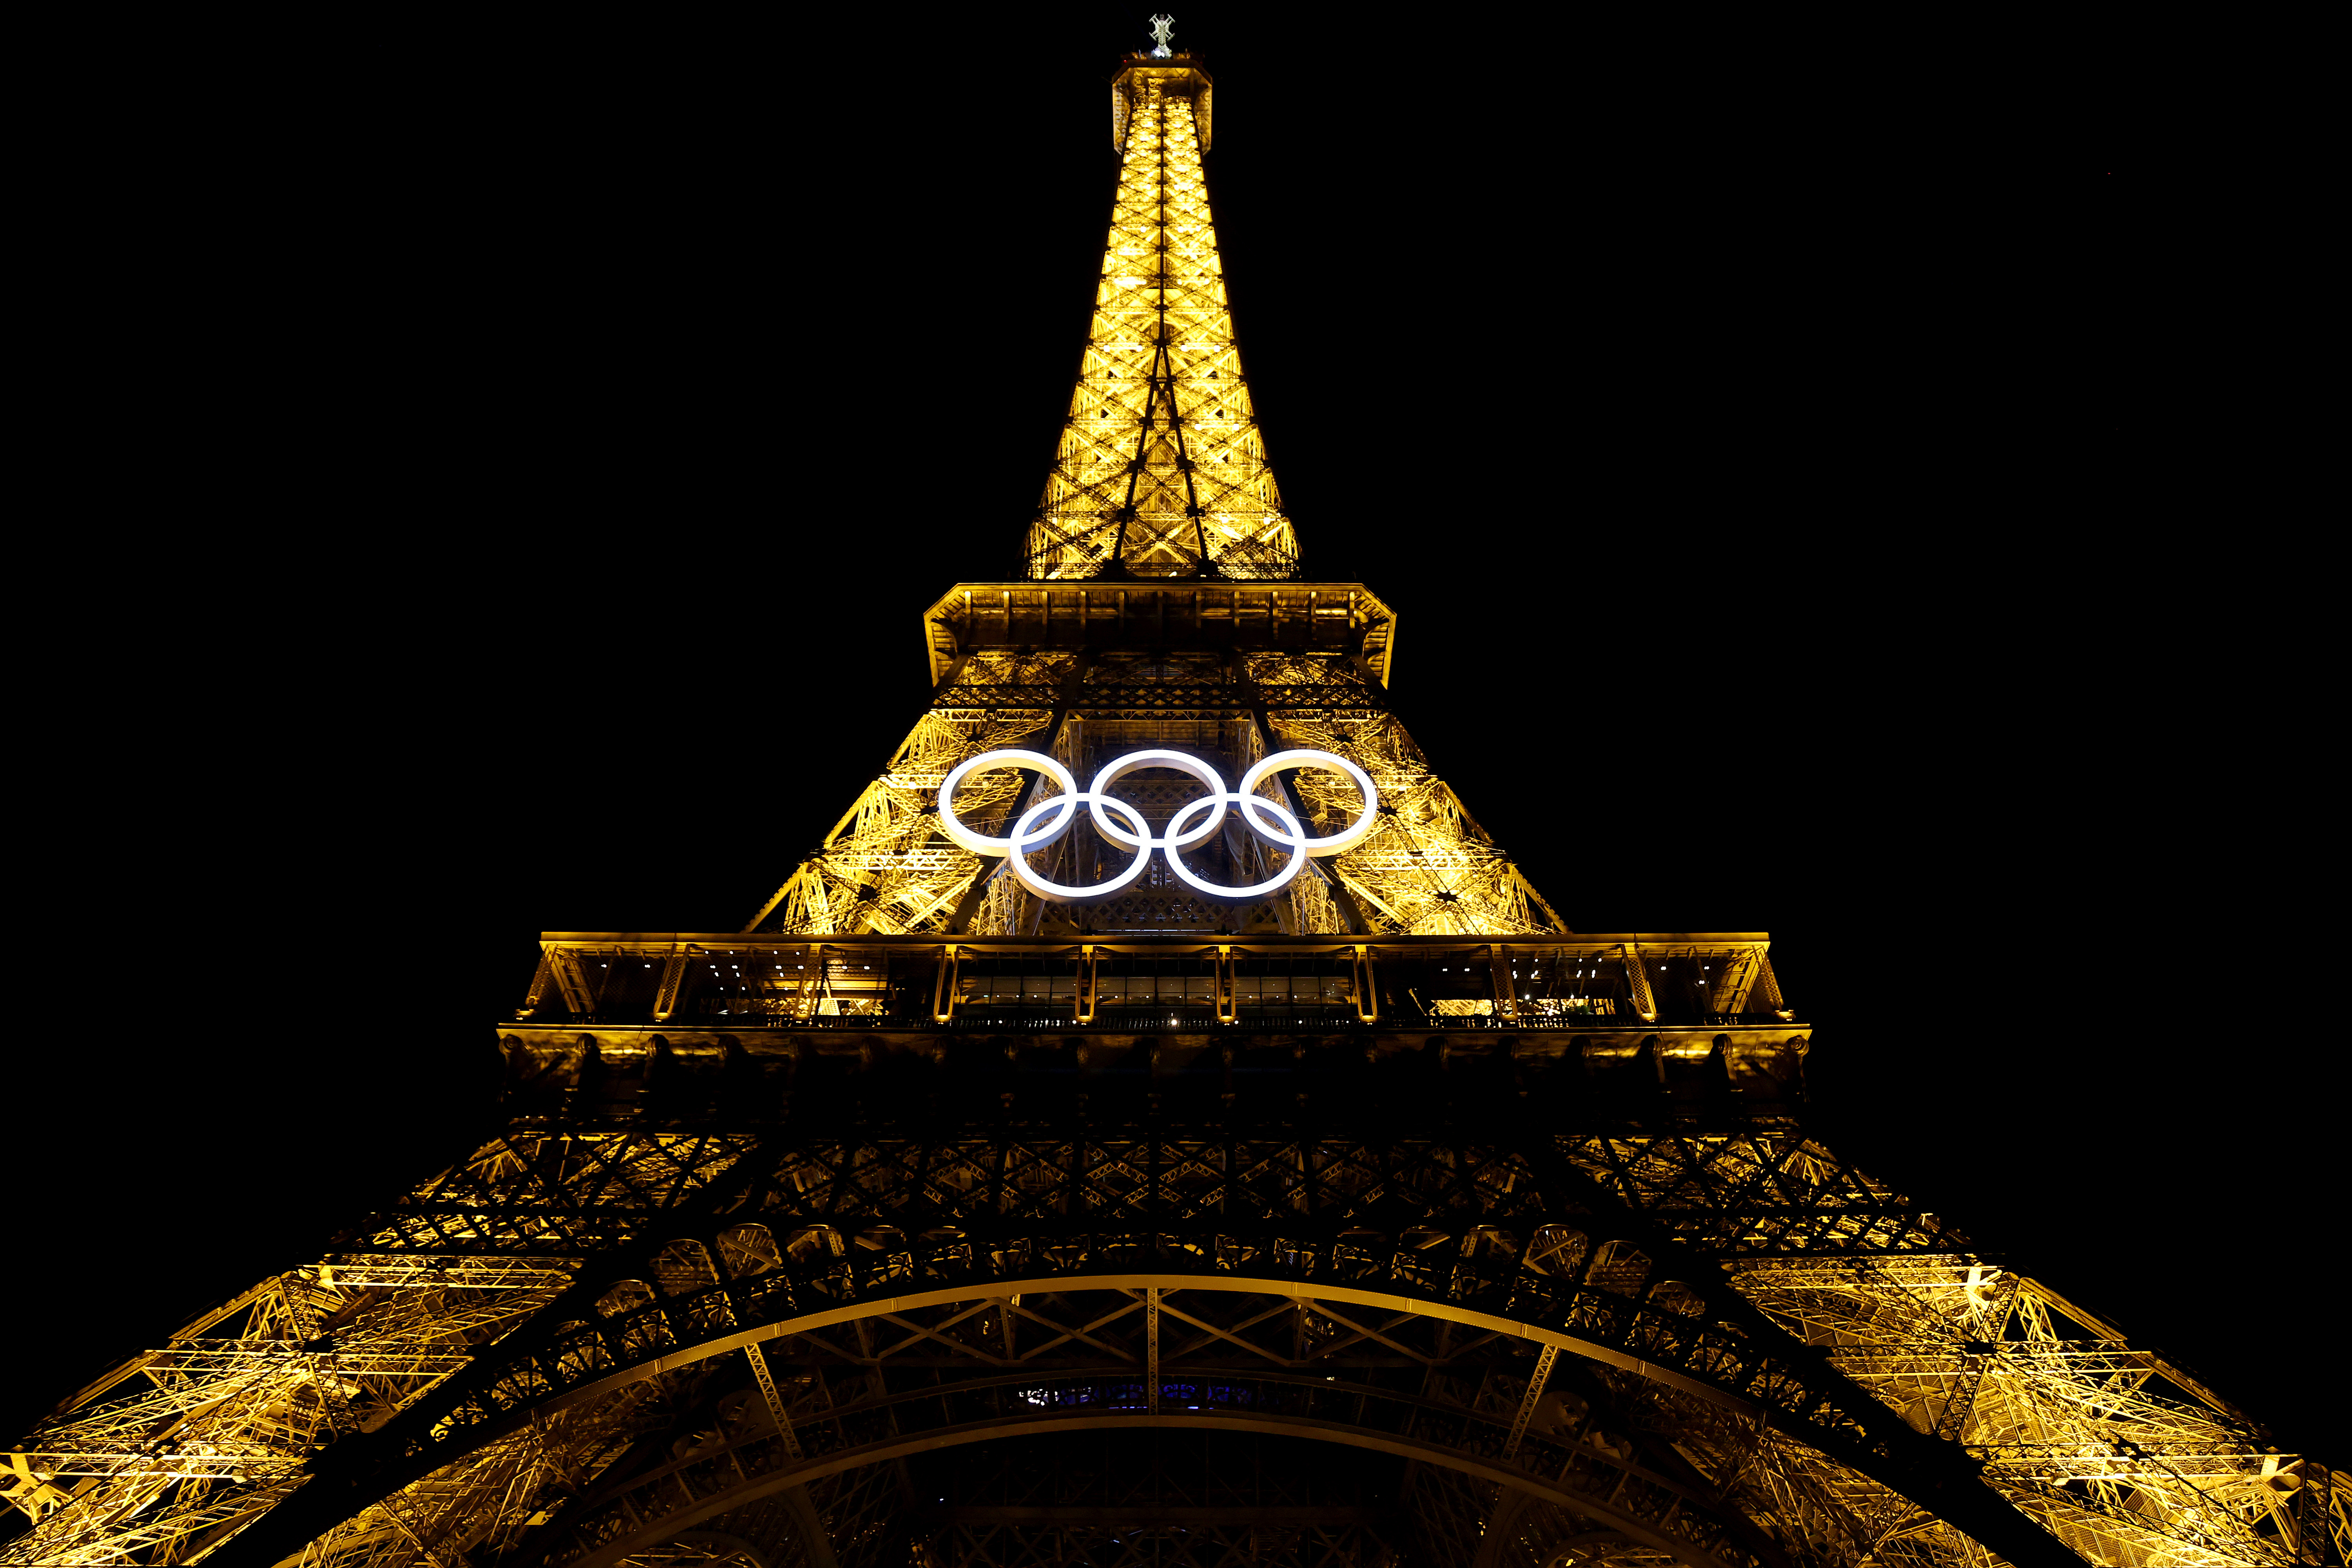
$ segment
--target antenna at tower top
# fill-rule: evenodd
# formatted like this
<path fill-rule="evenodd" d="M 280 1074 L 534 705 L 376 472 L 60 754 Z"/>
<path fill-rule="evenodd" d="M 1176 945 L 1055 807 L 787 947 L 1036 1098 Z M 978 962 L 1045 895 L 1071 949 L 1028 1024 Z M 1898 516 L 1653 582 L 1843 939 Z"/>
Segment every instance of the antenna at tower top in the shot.
<path fill-rule="evenodd" d="M 1150 52 L 1153 58 L 1166 58 L 1171 57 L 1173 53 L 1170 41 L 1173 17 L 1164 15 L 1155 15 L 1151 19 L 1151 36 L 1154 41 L 1154 47 Z"/>

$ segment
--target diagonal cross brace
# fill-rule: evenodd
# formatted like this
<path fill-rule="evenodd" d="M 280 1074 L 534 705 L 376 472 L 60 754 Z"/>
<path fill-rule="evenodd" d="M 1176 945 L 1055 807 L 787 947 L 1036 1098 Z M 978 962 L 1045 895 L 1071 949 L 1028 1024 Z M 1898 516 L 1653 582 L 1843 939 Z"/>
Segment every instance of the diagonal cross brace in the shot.
<path fill-rule="evenodd" d="M 1546 1343 L 1542 1348 L 1522 1400 L 1513 1420 L 1503 1451 L 1506 1460 L 1515 1458 L 1543 1393 L 1559 1352 L 1557 1345 Z"/>

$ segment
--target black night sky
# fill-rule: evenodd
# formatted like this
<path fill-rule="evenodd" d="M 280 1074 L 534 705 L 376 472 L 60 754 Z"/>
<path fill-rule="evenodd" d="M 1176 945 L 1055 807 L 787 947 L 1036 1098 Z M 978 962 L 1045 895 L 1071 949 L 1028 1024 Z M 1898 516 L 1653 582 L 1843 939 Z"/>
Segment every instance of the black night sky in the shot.
<path fill-rule="evenodd" d="M 1365 581 L 1401 612 L 1394 700 L 1432 763 L 1580 931 L 1770 931 L 1781 984 L 1814 1032 L 1818 1133 L 2032 1274 L 2198 1370 L 2297 1447 L 2337 1444 L 2326 1415 L 2343 1390 L 2294 1347 L 2335 1311 L 2328 1116 L 2280 939 L 2233 893 L 2218 754 L 2178 748 L 2174 700 L 2213 679 L 2184 589 L 2119 565 L 2179 482 L 2151 413 L 2178 373 L 2147 322 L 2187 280 L 2168 247 L 2192 178 L 2109 136 L 2033 138 L 2007 113 L 1925 114 L 1902 79 L 1776 32 L 1715 37 L 1696 13 L 1644 39 L 1434 13 L 1398 33 L 1322 8 L 1169 7 L 1217 83 L 1210 176 L 1244 354 L 1309 578 Z M 889 7 L 820 34 L 551 11 L 541 32 L 427 37 L 447 21 L 391 12 L 226 98 L 134 172 L 152 211 L 142 395 L 201 413 L 175 485 L 236 587 L 141 691 L 140 737 L 93 740 L 88 760 L 148 780 L 78 918 L 104 948 L 94 977 L 47 973 L 62 1049 L 16 1052 L 4 1420 L 13 1436 L 53 1400 L 440 1166 L 490 1114 L 494 1026 L 521 999 L 541 929 L 735 930 L 877 769 L 927 700 L 919 612 L 952 582 L 1005 575 L 1045 472 L 1085 331 L 1114 172 L 1105 86 L 1151 7 L 924 15 Z"/>

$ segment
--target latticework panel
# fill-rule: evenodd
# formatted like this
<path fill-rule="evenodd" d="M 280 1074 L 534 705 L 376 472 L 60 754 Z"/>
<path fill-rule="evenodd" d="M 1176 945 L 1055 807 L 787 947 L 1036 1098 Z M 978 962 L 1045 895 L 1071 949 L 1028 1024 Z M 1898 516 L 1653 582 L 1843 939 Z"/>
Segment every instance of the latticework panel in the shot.
<path fill-rule="evenodd" d="M 315 1266 L 271 1278 L 75 1397 L 10 1455 L 0 1493 L 36 1520 L 36 1532 L 0 1550 L 0 1562 L 51 1564 L 189 1562 L 302 1485 L 311 1458 L 341 1438 L 375 1429 L 541 1308 L 572 1276 L 563 1259 L 457 1262 L 434 1268 L 405 1258 Z M 476 1517 L 536 1462 L 540 1435 L 469 1454 L 439 1486 L 401 1498 L 349 1526 L 349 1536 L 391 1555 L 364 1551 L 321 1561 L 415 1561 L 418 1541 L 457 1535 L 478 1542 L 497 1521 Z M 573 1426 L 593 1427 L 594 1415 L 583 1412 Z"/>
<path fill-rule="evenodd" d="M 309 1546 L 302 1568 L 402 1568 L 422 1562 L 452 1563 L 500 1555 L 556 1512 L 565 1500 L 607 1468 L 648 1429 L 666 1429 L 688 1407 L 713 1369 L 699 1366 L 684 1373 L 647 1379 L 585 1405 L 562 1410 L 488 1445 L 365 1508 Z M 688 1544 L 705 1556 L 684 1554 L 659 1562 L 725 1562 L 740 1554 L 718 1543 Z"/>
<path fill-rule="evenodd" d="M 1131 1559 L 1374 1563 L 1408 1546 L 1431 1562 L 1546 1564 L 1678 1557 L 1718 1564 L 1991 1568 L 1988 1552 L 1943 1517 L 1858 1468 L 1806 1383 L 1832 1375 L 1929 1440 L 1980 1461 L 1992 1489 L 2088 1561 L 2121 1568 L 2341 1563 L 2347 1529 L 2339 1479 L 2313 1459 L 2273 1452 L 2259 1429 L 2172 1366 L 2038 1286 L 1982 1264 L 1931 1217 L 1790 1131 L 1559 1139 L 1560 1163 L 1534 1146 L 1106 1139 L 775 1142 L 760 1133 L 512 1133 L 422 1187 L 327 1261 L 275 1277 L 75 1398 L 9 1457 L 7 1496 L 37 1521 L 0 1562 L 190 1563 L 336 1474 L 318 1456 L 392 1437 L 442 1460 L 320 1527 L 304 1561 L 334 1568 L 532 1557 L 578 1563 L 814 1562 L 814 1540 L 838 1563 Z M 1036 1497 L 906 1479 L 922 1452 L 980 1429 L 1013 1433 L 1113 1411 L 1213 1428 L 1119 1441 L 1226 1444 L 1236 1423 L 1287 1436 L 1356 1432 L 1414 1455 L 1407 1486 L 1348 1505 L 1286 1490 L 1280 1466 L 1240 1492 L 1234 1464 L 1118 1470 L 1047 1501 L 1129 1513 L 1021 1517 Z M 1822 1362 L 1775 1351 L 1724 1306 L 1733 1294 Z M 754 1364 L 734 1336 L 795 1311 Z M 1587 1348 L 1538 1359 L 1512 1320 Z M 597 1284 L 567 1290 L 584 1257 L 602 1254 Z M 1266 1221 L 1297 1237 L 1249 1242 L 1235 1233 Z M 1156 1363 L 1164 1380 L 1154 1408 L 1139 1373 Z"/>
<path fill-rule="evenodd" d="M 1084 656 L 991 648 L 971 652 L 887 768 L 746 928 L 808 937 L 955 930 L 975 935 L 1259 932 L 1517 936 L 1561 930 L 1559 920 L 1433 769 L 1365 672 L 1346 658 L 1275 653 L 1234 655 L 1106 649 Z M 1129 889 L 1101 906 L 1056 905 L 1034 897 L 1004 868 L 956 847 L 938 831 L 937 789 L 957 764 L 991 749 L 1047 750 L 1084 782 L 1114 755 L 1142 748 L 1173 749 L 1209 763 L 1230 783 L 1271 745 L 1333 752 L 1362 766 L 1380 794 L 1378 826 L 1365 842 L 1334 859 L 1315 861 L 1275 898 L 1241 905 L 1203 898 L 1156 856 Z M 958 790 L 958 815 L 977 831 L 1002 835 L 1017 805 L 1052 798 L 1056 786 L 1007 767 L 969 776 Z M 1269 779 L 1261 793 L 1298 809 L 1310 832 L 1328 835 L 1349 824 L 1363 805 L 1343 774 L 1303 768 L 1287 787 Z M 1040 873 L 1074 887 L 1107 879 L 1128 857 L 1082 823 L 1040 858 Z M 1236 887 L 1266 880 L 1287 857 L 1244 830 L 1236 816 L 1220 837 L 1192 851 Z M 1205 786 L 1181 774 L 1142 772 L 1116 787 L 1157 829 Z M 809 1011 L 817 998 L 787 989 L 763 1012 Z"/>
<path fill-rule="evenodd" d="M 2183 1373 L 2037 1284 L 1973 1260 L 1958 1237 L 1905 1198 L 1817 1144 L 1791 1134 L 1561 1140 L 1568 1158 L 1696 1244 L 1741 1257 L 1729 1265 L 1733 1285 L 1919 1431 L 1963 1444 L 1998 1489 L 2091 1562 L 2142 1567 L 2332 1561 L 2352 1537 L 2328 1471 L 2275 1449 L 2254 1424 Z M 1867 1549 L 1882 1559 L 1962 1563 L 1982 1559 L 1982 1550 L 1938 1521 L 1798 1444 L 1767 1443 L 1759 1464 L 1780 1517 L 1810 1521 L 1805 1539 L 1825 1556 Z"/>
<path fill-rule="evenodd" d="M 928 711 L 842 818 L 746 925 L 746 929 L 816 936 L 873 931 L 894 933 L 943 929 L 982 867 L 981 859 L 938 833 L 937 794 L 949 773 L 971 756 L 999 748 L 1034 746 L 1049 737 L 1055 716 L 1050 701 L 1076 662 L 1074 655 L 991 650 L 973 654 L 959 673 L 957 685 Z M 998 772 L 977 778 L 959 796 L 966 819 L 983 831 L 1001 833 L 1021 788 L 1016 774 Z M 1042 700 L 1039 707 L 1002 706 L 1007 698 Z"/>
<path fill-rule="evenodd" d="M 1330 751 L 1355 762 L 1372 778 L 1381 796 L 1379 825 L 1367 841 L 1333 860 L 1334 874 L 1358 904 L 1368 927 L 1380 932 L 1423 935 L 1520 935 L 1563 929 L 1509 859 L 1435 773 L 1400 721 L 1385 711 L 1303 708 L 1269 710 L 1268 721 L 1278 745 Z M 1343 777 L 1327 772 L 1301 770 L 1297 783 L 1316 832 L 1330 832 L 1360 809 L 1353 789 Z"/>
<path fill-rule="evenodd" d="M 1228 578 L 1282 578 L 1295 574 L 1297 548 L 1265 454 L 1236 348 L 1202 164 L 1202 130 L 1196 110 L 1206 82 L 1191 68 L 1136 68 L 1122 79 L 1123 160 L 1089 340 L 1055 463 L 1026 545 L 1028 577 L 1093 577 L 1114 560 L 1134 576 L 1192 576 L 1206 565 Z"/>
<path fill-rule="evenodd" d="M 2178 1371 L 2036 1284 L 1957 1255 L 1815 1262 L 1754 1260 L 1738 1265 L 1734 1282 L 1770 1315 L 1829 1352 L 1832 1363 L 1922 1431 L 1956 1439 L 1984 1462 L 1990 1481 L 2088 1560 L 2142 1568 L 2185 1568 L 2190 1564 L 2294 1563 L 2333 1521 L 2305 1516 L 2306 1467 L 2276 1452 L 2253 1425 Z"/>

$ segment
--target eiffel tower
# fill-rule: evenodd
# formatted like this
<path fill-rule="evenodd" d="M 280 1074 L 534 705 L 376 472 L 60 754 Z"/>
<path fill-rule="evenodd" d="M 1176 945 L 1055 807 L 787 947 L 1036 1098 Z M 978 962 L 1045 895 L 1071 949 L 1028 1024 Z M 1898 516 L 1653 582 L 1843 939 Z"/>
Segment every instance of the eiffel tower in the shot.
<path fill-rule="evenodd" d="M 29 1521 L 0 1561 L 38 1563 L 567 1564 L 1684 1564 L 1690 1568 L 2344 1563 L 2352 1534 L 2346 1478 L 2308 1457 L 2276 1452 L 2258 1421 L 2086 1307 L 1982 1259 L 1962 1235 L 1807 1136 L 1804 1016 L 1782 995 L 1764 933 L 1571 932 L 1417 751 L 1387 700 L 1398 619 L 1368 584 L 1304 581 L 1234 342 L 1201 165 L 1212 132 L 1210 77 L 1161 33 L 1114 84 L 1111 131 L 1121 171 L 1090 340 L 1018 572 L 941 595 L 924 616 L 933 696 L 891 763 L 738 932 L 549 934 L 518 1016 L 501 1025 L 504 1128 L 335 1244 L 186 1323 L 79 1392 L 0 1459 L 0 1490 Z"/>

